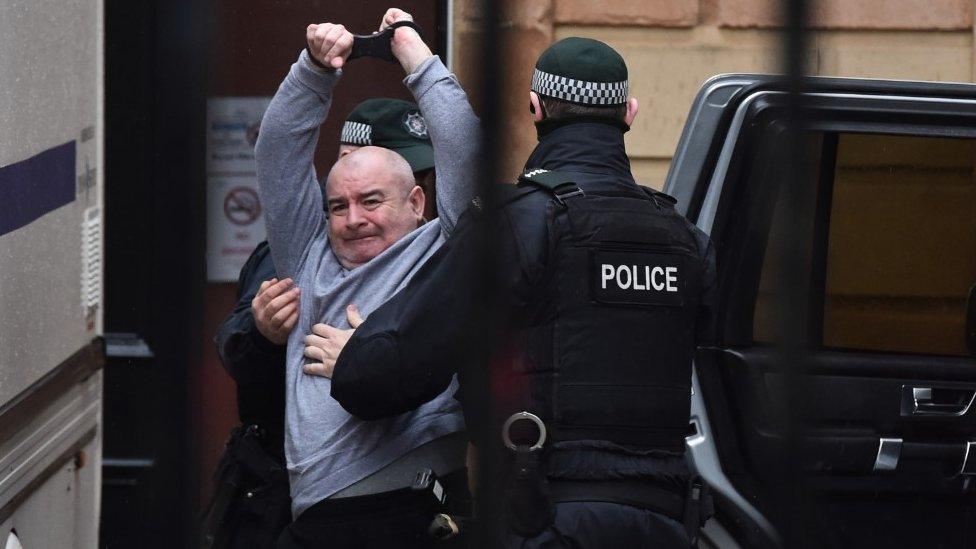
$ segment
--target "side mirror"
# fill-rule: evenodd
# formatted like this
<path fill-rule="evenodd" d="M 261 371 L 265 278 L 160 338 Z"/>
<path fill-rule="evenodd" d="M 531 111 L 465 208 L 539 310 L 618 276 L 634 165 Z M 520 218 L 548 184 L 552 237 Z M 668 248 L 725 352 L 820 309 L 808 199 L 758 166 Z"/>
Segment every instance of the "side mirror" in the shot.
<path fill-rule="evenodd" d="M 970 289 L 968 295 L 966 309 L 966 344 L 970 355 L 976 357 L 976 283 Z"/>

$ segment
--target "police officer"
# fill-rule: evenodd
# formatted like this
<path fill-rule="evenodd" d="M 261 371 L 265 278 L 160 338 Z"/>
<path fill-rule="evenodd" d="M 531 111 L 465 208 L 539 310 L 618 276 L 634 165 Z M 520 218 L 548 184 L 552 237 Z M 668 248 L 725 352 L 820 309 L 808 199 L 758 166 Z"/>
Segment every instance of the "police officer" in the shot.
<path fill-rule="evenodd" d="M 714 252 L 708 237 L 676 212 L 673 198 L 635 184 L 623 141 L 639 110 L 636 99 L 628 98 L 628 70 L 622 57 L 608 45 L 592 39 L 568 38 L 555 43 L 539 57 L 532 80 L 530 102 L 539 140 L 516 187 L 505 188 L 487 200 L 490 231 L 479 231 L 480 203 L 459 224 L 454 237 L 403 292 L 372 313 L 343 350 L 334 372 L 332 393 L 350 412 L 375 418 L 408 409 L 443 387 L 457 363 L 469 365 L 459 373 L 469 431 L 488 434 L 479 450 L 503 464 L 506 480 L 500 493 L 501 525 L 495 544 L 513 547 L 688 547 L 708 513 L 704 486 L 693 477 L 684 455 L 690 405 L 692 359 L 696 346 L 708 338 L 715 281 Z M 494 239 L 495 265 L 493 284 L 502 294 L 480 299 L 465 282 L 477 279 L 478 262 L 470 251 L 487 235 Z M 487 306 L 498 306 L 489 369 L 471 355 L 479 346 L 479 324 L 469 319 Z M 491 403 L 477 399 L 480 384 L 490 384 Z"/>
<path fill-rule="evenodd" d="M 258 245 L 241 270 L 235 307 L 218 329 L 215 340 L 222 363 L 235 382 L 240 426 L 233 431 L 215 474 L 217 490 L 204 518 L 203 546 L 219 548 L 248 547 L 272 547 L 284 527 L 291 522 L 289 488 L 283 452 L 285 392 L 284 383 L 285 344 L 297 317 L 298 294 L 289 279 L 278 281 L 267 242 Z M 372 145 L 391 149 L 405 158 L 425 192 L 434 192 L 433 152 L 425 123 L 415 103 L 391 98 L 373 98 L 358 104 L 348 116 L 341 130 L 339 156 L 343 156 L 361 147 Z M 436 207 L 427 213 L 436 217 Z"/>
<path fill-rule="evenodd" d="M 519 183 L 520 192 L 498 211 L 501 283 L 511 292 L 504 349 L 492 361 L 494 428 L 499 423 L 512 466 L 506 521 L 505 545 L 523 547 L 557 545 L 687 547 L 700 527 L 702 487 L 691 476 L 684 455 L 690 405 L 691 367 L 695 348 L 710 328 L 709 311 L 715 284 L 714 254 L 708 237 L 676 212 L 672 197 L 637 186 L 631 174 L 623 140 L 639 110 L 636 99 L 628 98 L 628 71 L 622 56 L 601 41 L 569 37 L 553 45 L 538 58 L 529 97 L 539 139 Z M 525 500 L 536 502 L 550 500 L 551 508 L 534 511 L 547 520 L 526 520 Z"/>

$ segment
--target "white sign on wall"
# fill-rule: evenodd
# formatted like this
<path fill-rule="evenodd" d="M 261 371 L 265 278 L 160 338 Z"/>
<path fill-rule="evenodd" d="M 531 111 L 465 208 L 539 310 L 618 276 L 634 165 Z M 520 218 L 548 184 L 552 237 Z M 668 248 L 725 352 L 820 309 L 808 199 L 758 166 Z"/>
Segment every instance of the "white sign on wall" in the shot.
<path fill-rule="evenodd" d="M 243 265 L 257 244 L 266 238 L 262 207 L 258 198 L 254 149 L 262 117 L 271 97 L 219 97 L 209 99 L 207 110 L 207 262 L 208 280 L 212 282 L 235 282 Z"/>

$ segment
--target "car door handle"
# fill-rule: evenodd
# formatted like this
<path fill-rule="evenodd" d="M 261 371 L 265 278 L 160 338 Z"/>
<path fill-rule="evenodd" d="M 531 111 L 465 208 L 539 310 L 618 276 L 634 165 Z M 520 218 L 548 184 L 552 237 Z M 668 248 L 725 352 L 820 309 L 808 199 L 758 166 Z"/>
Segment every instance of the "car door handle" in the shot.
<path fill-rule="evenodd" d="M 902 415 L 955 417 L 965 415 L 969 410 L 976 396 L 976 390 L 968 389 L 937 387 L 921 387 L 904 385 L 903 390 L 904 396 L 903 403 L 910 406 L 903 406 Z"/>

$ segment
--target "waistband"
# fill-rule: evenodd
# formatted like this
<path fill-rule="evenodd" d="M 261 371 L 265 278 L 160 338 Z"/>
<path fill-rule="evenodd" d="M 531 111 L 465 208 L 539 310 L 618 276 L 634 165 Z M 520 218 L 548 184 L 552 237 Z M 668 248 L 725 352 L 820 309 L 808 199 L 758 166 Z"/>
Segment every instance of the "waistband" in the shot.
<path fill-rule="evenodd" d="M 386 492 L 332 499 L 328 498 L 320 501 L 307 509 L 295 519 L 295 523 L 309 525 L 340 522 L 345 520 L 367 518 L 377 516 L 388 516 L 392 514 L 410 514 L 420 512 L 432 512 L 437 506 L 430 492 L 414 490 L 408 487 Z M 438 479 L 448 494 L 466 494 L 467 472 L 463 469 L 442 476 Z M 450 503 L 451 496 L 447 499 Z"/>
<path fill-rule="evenodd" d="M 464 468 L 467 437 L 464 432 L 456 432 L 428 442 L 405 454 L 378 471 L 328 497 L 330 500 L 386 493 L 410 487 L 417 472 L 423 469 L 431 469 L 437 476 L 442 477 Z"/>

